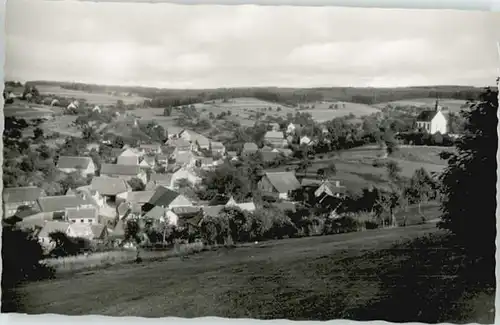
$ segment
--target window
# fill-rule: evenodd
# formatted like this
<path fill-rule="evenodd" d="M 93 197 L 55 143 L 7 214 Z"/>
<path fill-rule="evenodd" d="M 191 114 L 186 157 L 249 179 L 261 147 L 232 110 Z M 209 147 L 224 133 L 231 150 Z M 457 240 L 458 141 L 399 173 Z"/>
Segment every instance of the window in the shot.
<path fill-rule="evenodd" d="M 88 219 L 88 223 L 92 223 L 93 221 L 93 219 Z"/>
<path fill-rule="evenodd" d="M 77 221 L 73 219 L 73 220 L 70 221 L 73 223 L 75 223 Z"/>
<path fill-rule="evenodd" d="M 84 219 L 80 219 L 80 222 L 83 223 L 84 221 Z"/>

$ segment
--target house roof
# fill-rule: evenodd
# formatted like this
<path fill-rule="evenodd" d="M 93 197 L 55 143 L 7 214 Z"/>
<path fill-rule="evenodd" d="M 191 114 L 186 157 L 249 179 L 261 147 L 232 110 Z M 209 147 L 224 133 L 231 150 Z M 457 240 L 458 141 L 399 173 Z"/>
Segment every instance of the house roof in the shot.
<path fill-rule="evenodd" d="M 47 238 L 52 233 L 60 231 L 61 232 L 67 233 L 68 230 L 70 226 L 70 223 L 66 222 L 54 221 L 46 221 L 43 226 L 41 230 L 38 234 L 39 239 L 40 238 Z"/>
<path fill-rule="evenodd" d="M 203 206 L 202 208 L 204 213 L 209 216 L 214 217 L 218 216 L 218 215 L 225 207 L 225 205 L 217 205 L 213 206 Z"/>
<path fill-rule="evenodd" d="M 67 208 L 66 211 L 66 215 L 68 219 L 91 219 L 98 218 L 98 212 L 96 208 L 92 207 L 93 208 Z"/>
<path fill-rule="evenodd" d="M 275 140 L 279 139 L 280 140 L 284 139 L 284 136 L 282 132 L 272 131 L 267 131 L 264 137 L 266 139 L 271 139 Z"/>
<path fill-rule="evenodd" d="M 117 159 L 117 165 L 134 165 L 134 166 L 139 164 L 139 160 L 137 156 L 119 156 Z"/>
<path fill-rule="evenodd" d="M 300 188 L 300 184 L 293 172 L 275 172 L 271 173 L 269 172 L 265 174 L 268 179 L 272 185 L 279 193 L 283 193 Z"/>
<path fill-rule="evenodd" d="M 248 151 L 256 151 L 258 150 L 258 146 L 254 143 L 249 142 L 245 143 L 243 147 L 243 151 L 247 152 Z"/>
<path fill-rule="evenodd" d="M 70 224 L 69 229 L 73 236 L 83 238 L 92 239 L 94 236 L 92 229 L 90 224 L 78 223 L 74 223 Z"/>
<path fill-rule="evenodd" d="M 162 147 L 161 146 L 160 144 L 142 144 L 139 146 L 141 149 L 145 149 L 158 150 Z"/>
<path fill-rule="evenodd" d="M 107 227 L 101 224 L 93 224 L 90 226 L 93 234 L 93 238 L 100 239 L 105 235 Z"/>
<path fill-rule="evenodd" d="M 127 195 L 127 201 L 133 203 L 147 203 L 155 193 L 155 191 L 154 190 L 151 190 L 147 191 L 141 191 L 129 192 Z"/>
<path fill-rule="evenodd" d="M 129 191 L 130 187 L 126 181 L 118 178 L 105 177 L 99 176 L 101 177 L 94 177 L 90 185 L 93 190 L 97 190 L 100 194 L 105 195 L 110 195 L 112 196 Z"/>
<path fill-rule="evenodd" d="M 417 121 L 425 122 L 429 122 L 436 116 L 437 112 L 438 111 L 432 110 L 428 110 L 426 111 L 422 111 L 417 117 Z"/>
<path fill-rule="evenodd" d="M 180 194 L 163 186 L 159 186 L 156 190 L 154 194 L 151 198 L 147 203 L 156 206 L 167 206 L 175 200 Z"/>
<path fill-rule="evenodd" d="M 203 219 L 203 215 L 202 213 L 198 213 L 194 215 L 184 216 L 179 216 L 178 222 L 177 222 L 179 227 L 185 227 L 189 225 L 192 225 L 196 227 L 200 225 L 200 224 Z"/>
<path fill-rule="evenodd" d="M 214 163 L 214 159 L 211 157 L 200 157 L 198 158 L 202 165 L 210 165 Z"/>
<path fill-rule="evenodd" d="M 341 193 L 341 194 L 345 193 L 347 189 L 346 187 L 341 185 L 342 186 L 336 186 L 336 184 L 334 182 L 328 181 L 323 184 L 333 193 Z"/>
<path fill-rule="evenodd" d="M 222 142 L 217 142 L 213 141 L 212 143 L 211 141 L 211 148 L 214 149 L 224 149 L 225 147 Z"/>
<path fill-rule="evenodd" d="M 192 152 L 177 152 L 175 155 L 175 157 L 176 163 L 187 164 L 194 158 L 194 156 Z"/>
<path fill-rule="evenodd" d="M 165 216 L 166 210 L 166 209 L 160 206 L 155 206 L 144 215 L 144 218 L 146 218 L 158 220 L 163 217 Z"/>
<path fill-rule="evenodd" d="M 150 179 L 150 181 L 156 182 L 157 184 L 161 184 L 170 185 L 172 178 L 173 173 L 160 174 L 162 173 L 154 173 L 156 174 L 151 174 Z"/>
<path fill-rule="evenodd" d="M 141 172 L 140 166 L 136 165 L 111 164 L 102 164 L 101 169 L 100 171 L 101 175 L 113 175 L 134 176 L 140 174 Z"/>
<path fill-rule="evenodd" d="M 180 217 L 186 215 L 198 214 L 199 213 L 203 211 L 201 206 L 184 206 L 182 207 L 174 207 L 173 206 L 172 211 Z"/>
<path fill-rule="evenodd" d="M 190 147 L 191 145 L 188 141 L 182 138 L 178 138 L 180 139 L 171 139 L 167 141 L 167 145 L 178 148 L 183 148 Z"/>
<path fill-rule="evenodd" d="M 37 201 L 41 212 L 49 212 L 64 211 L 68 208 L 75 208 L 79 206 L 84 205 L 91 204 L 91 202 L 87 200 L 83 200 L 80 196 L 73 196 L 65 195 L 63 196 L 56 196 L 40 197 Z"/>
<path fill-rule="evenodd" d="M 27 201 L 32 202 L 36 201 L 43 194 L 43 190 L 41 188 L 33 186 L 27 187 L 4 188 L 2 194 L 4 203 L 15 203 Z"/>
<path fill-rule="evenodd" d="M 156 161 L 155 157 L 153 156 L 144 156 L 144 160 L 142 161 L 144 161 L 151 165 L 155 165 Z"/>
<path fill-rule="evenodd" d="M 92 163 L 92 159 L 89 157 L 85 157 L 65 156 L 60 156 L 58 162 L 57 167 L 60 168 L 78 168 L 85 169 Z"/>
<path fill-rule="evenodd" d="M 125 224 L 123 220 L 119 220 L 116 225 L 111 235 L 113 236 L 111 237 L 124 237 L 125 235 Z"/>
<path fill-rule="evenodd" d="M 301 186 L 317 186 L 319 187 L 322 183 L 322 181 L 321 180 L 313 179 L 304 178 L 301 182 Z"/>
<path fill-rule="evenodd" d="M 227 155 L 230 157 L 235 157 L 237 156 L 237 152 L 235 151 L 227 151 Z"/>

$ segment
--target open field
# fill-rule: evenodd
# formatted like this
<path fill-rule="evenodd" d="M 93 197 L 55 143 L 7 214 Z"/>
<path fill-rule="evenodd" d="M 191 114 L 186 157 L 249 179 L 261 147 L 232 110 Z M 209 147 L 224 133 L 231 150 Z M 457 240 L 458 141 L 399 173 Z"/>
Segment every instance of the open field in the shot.
<path fill-rule="evenodd" d="M 8 104 L 4 106 L 4 117 L 14 117 L 27 119 L 31 119 L 42 118 L 47 117 L 59 111 L 58 107 L 53 107 L 49 106 L 30 103 L 23 101 L 17 100 L 12 104 Z"/>
<path fill-rule="evenodd" d="M 69 277 L 20 286 L 14 294 L 17 313 L 52 313 L 74 315 L 94 314 L 120 316 L 162 317 L 166 316 L 189 317 L 217 316 L 222 317 L 326 320 L 335 318 L 396 320 L 403 316 L 405 321 L 459 321 L 447 315 L 457 315 L 456 310 L 466 310 L 471 301 L 457 301 L 461 296 L 454 291 L 466 290 L 465 280 L 457 275 L 456 260 L 449 256 L 453 254 L 450 249 L 390 249 L 394 242 L 413 238 L 438 231 L 433 224 L 410 227 L 370 231 L 330 236 L 289 239 L 251 244 L 231 250 L 222 249 L 191 256 L 187 259 L 172 258 L 162 261 L 114 266 L 95 272 L 82 272 Z M 490 309 L 493 302 L 491 294 L 486 294 L 475 310 L 476 314 Z M 486 321 L 474 314 L 463 316 L 467 320 Z M 409 292 L 413 294 L 411 305 L 407 300 Z M 420 259 L 427 263 L 414 263 Z"/>
<path fill-rule="evenodd" d="M 405 100 L 401 100 L 382 103 L 377 104 L 373 105 L 378 108 L 383 108 L 390 104 L 394 106 L 407 106 L 426 107 L 430 109 L 434 107 L 436 99 L 434 98 L 415 98 L 417 99 Z M 464 100 L 450 99 L 442 98 L 444 99 L 439 99 L 439 103 L 443 108 L 447 108 L 451 112 L 459 112 L 462 107 L 466 103 Z"/>
<path fill-rule="evenodd" d="M 146 98 L 135 96 L 116 95 L 112 95 L 107 93 L 94 93 L 82 91 L 67 89 L 62 88 L 58 86 L 46 85 L 36 85 L 37 89 L 39 90 L 40 94 L 47 95 L 53 95 L 67 98 L 82 99 L 91 104 L 100 105 L 114 105 L 118 100 L 122 100 L 126 104 L 130 104 L 143 103 Z"/>
<path fill-rule="evenodd" d="M 72 125 L 78 117 L 75 115 L 60 115 L 55 117 L 55 119 L 46 121 L 40 125 L 46 135 L 47 134 L 53 132 L 59 132 L 63 137 L 68 136 L 81 137 L 82 133 L 76 126 Z"/>
<path fill-rule="evenodd" d="M 333 118 L 345 116 L 351 114 L 351 113 L 357 117 L 368 115 L 370 115 L 379 111 L 379 109 L 375 107 L 368 105 L 356 103 L 339 101 L 333 102 L 329 102 L 327 101 L 325 102 L 312 103 L 305 106 L 314 105 L 314 109 L 309 109 L 301 110 L 301 112 L 306 112 L 311 114 L 314 120 L 320 122 L 324 122 L 333 119 Z M 338 109 L 332 109 L 328 108 L 332 105 L 338 105 Z"/>

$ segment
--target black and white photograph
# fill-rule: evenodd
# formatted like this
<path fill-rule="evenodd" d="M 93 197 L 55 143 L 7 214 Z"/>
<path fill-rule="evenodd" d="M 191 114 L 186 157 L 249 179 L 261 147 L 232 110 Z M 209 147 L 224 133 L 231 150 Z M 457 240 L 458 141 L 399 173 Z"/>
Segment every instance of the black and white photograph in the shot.
<path fill-rule="evenodd" d="M 500 15 L 494 12 L 441 9 L 412 9 L 276 5 L 237 5 L 88 1 L 11 0 L 6 2 L 5 25 L 1 309 L 2 313 L 39 314 L 196 318 L 201 317 L 240 318 L 261 320 L 320 321 L 337 320 L 439 323 L 495 323 L 495 287 L 498 90 L 500 75 Z"/>

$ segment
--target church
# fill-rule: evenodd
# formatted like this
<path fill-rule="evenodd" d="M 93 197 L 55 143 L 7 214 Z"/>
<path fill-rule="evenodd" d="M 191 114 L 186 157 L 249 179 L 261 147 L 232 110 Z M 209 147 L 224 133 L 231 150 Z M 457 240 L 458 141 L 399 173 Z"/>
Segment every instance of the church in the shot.
<path fill-rule="evenodd" d="M 438 100 L 437 99 L 435 105 L 434 110 L 429 110 L 421 112 L 418 116 L 416 121 L 417 129 L 432 134 L 438 133 L 445 134 L 447 133 L 447 119 L 443 112 Z"/>

